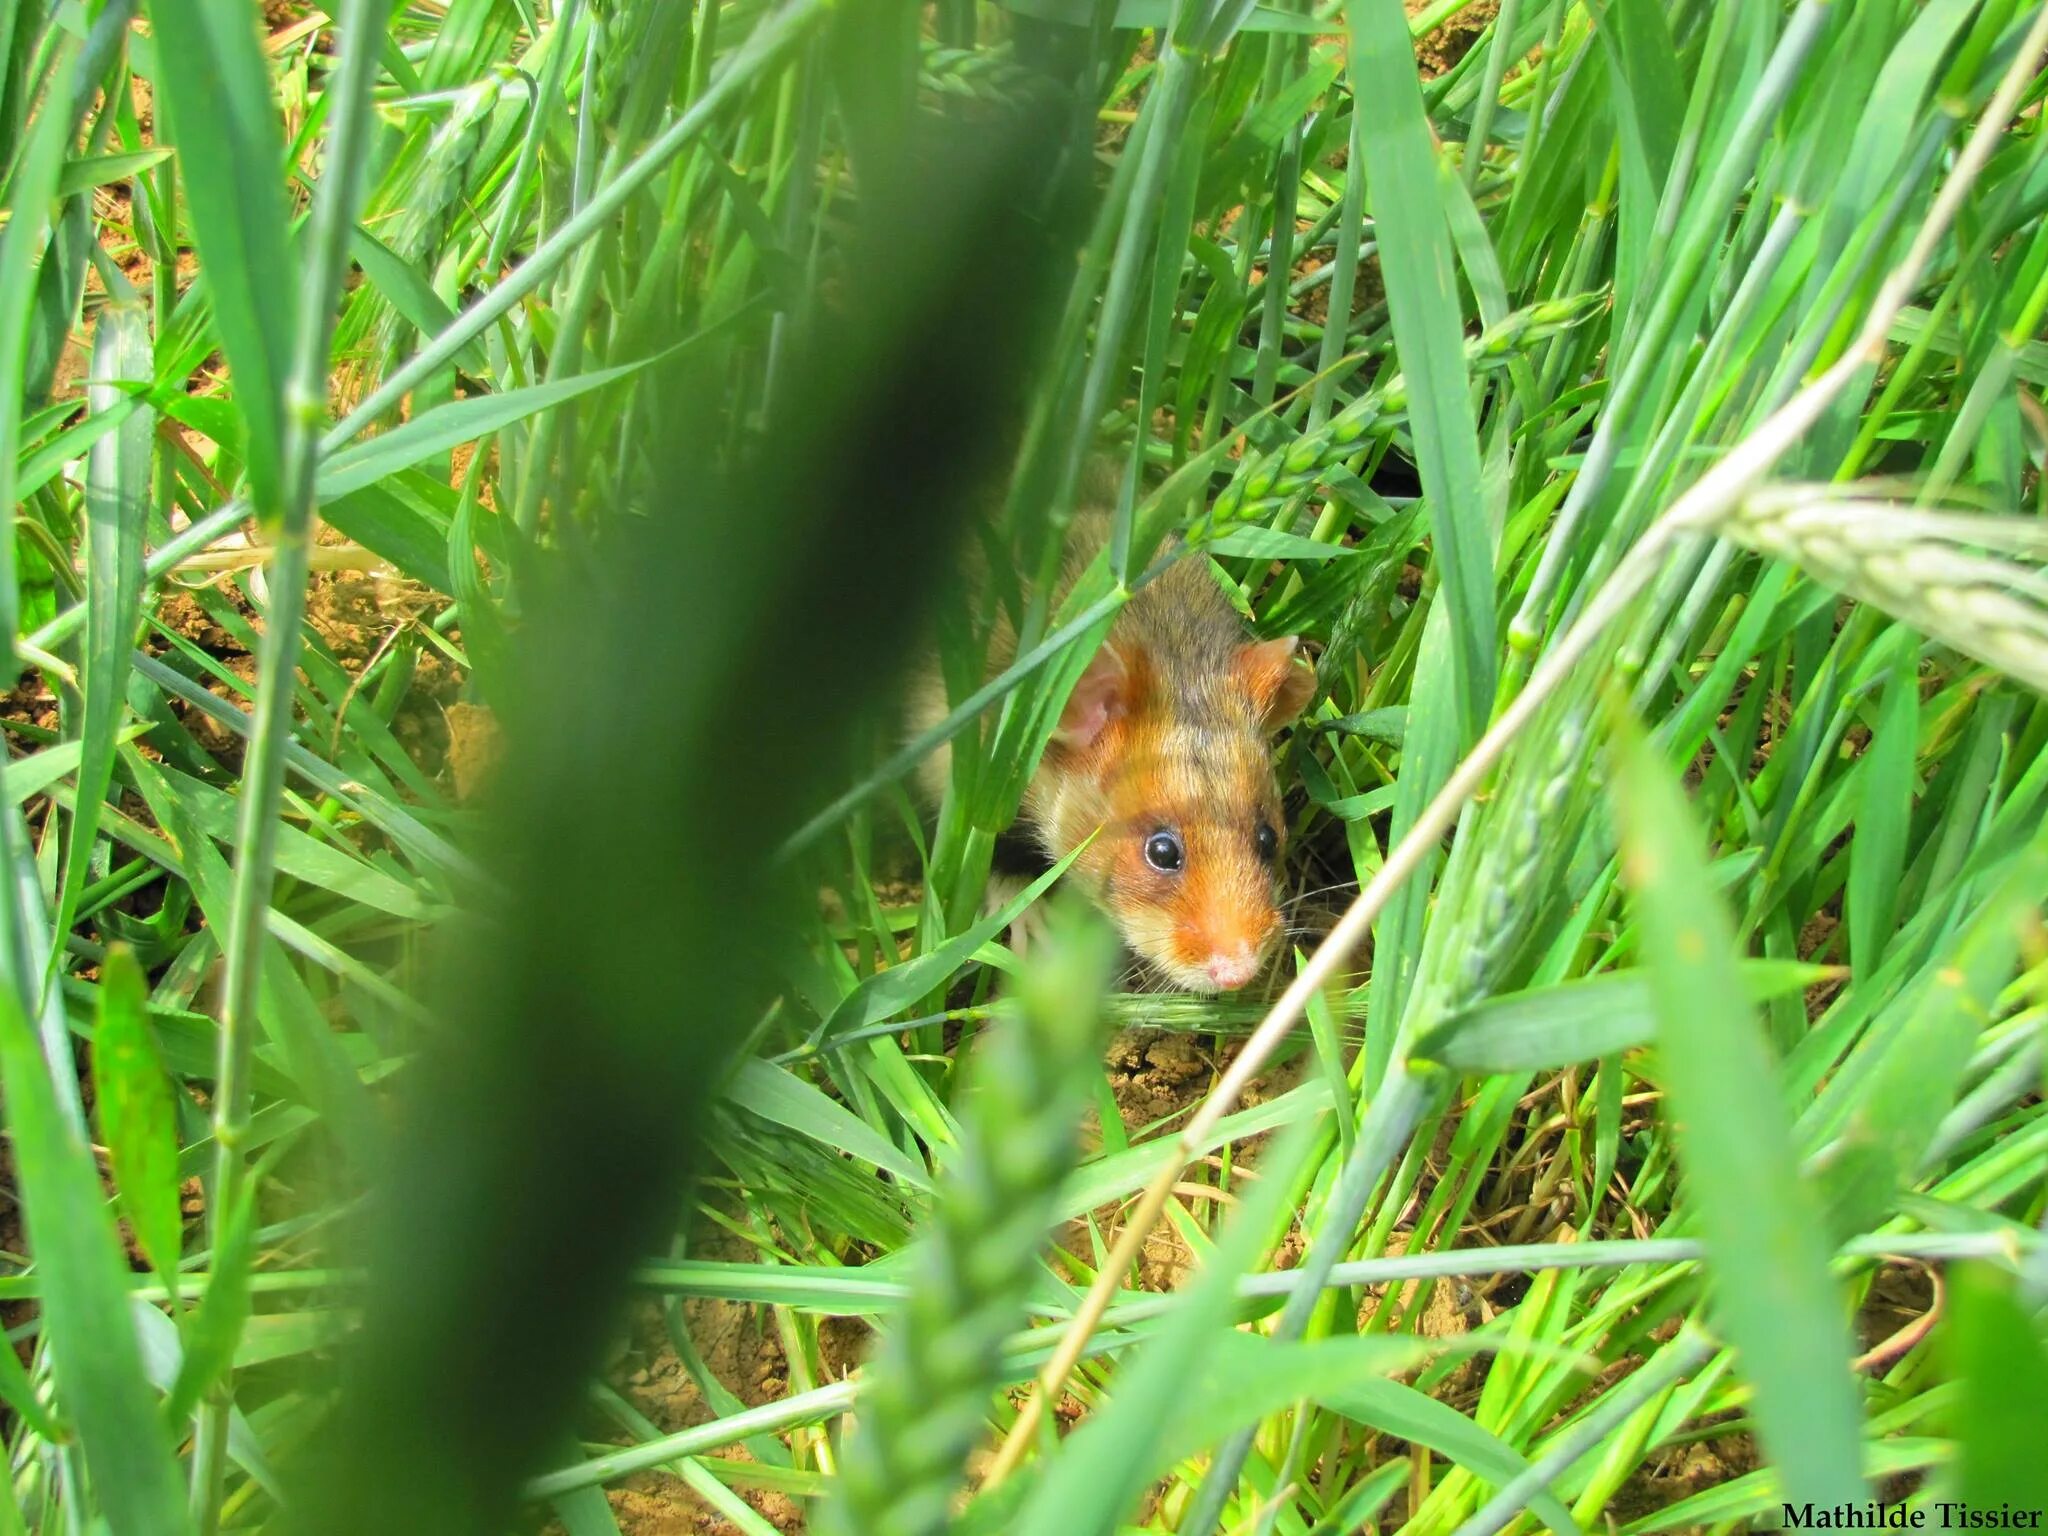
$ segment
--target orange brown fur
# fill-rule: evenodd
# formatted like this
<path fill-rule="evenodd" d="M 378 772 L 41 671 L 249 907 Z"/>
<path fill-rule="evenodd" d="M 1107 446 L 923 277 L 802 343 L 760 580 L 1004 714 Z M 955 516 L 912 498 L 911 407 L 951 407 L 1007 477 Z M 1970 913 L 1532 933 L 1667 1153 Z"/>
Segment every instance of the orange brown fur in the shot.
<path fill-rule="evenodd" d="M 1101 830 L 1067 875 L 1113 916 L 1128 947 L 1177 985 L 1206 993 L 1244 985 L 1269 958 L 1281 931 L 1274 886 L 1276 866 L 1258 849 L 1259 827 L 1270 827 L 1275 850 L 1285 837 L 1268 737 L 1298 714 L 1312 690 L 1313 673 L 1293 656 L 1293 640 L 1252 643 L 1203 559 L 1194 556 L 1178 562 L 1131 599 L 1070 697 L 1060 725 L 1025 793 L 1020 818 L 1055 860 Z M 1074 559 L 1084 565 L 1106 536 L 1106 519 L 1085 513 L 1076 520 Z M 1183 851 L 1179 870 L 1161 870 L 1146 858 L 1147 839 L 1170 833 Z M 944 761 L 926 767 L 928 791 L 943 788 Z M 933 720 L 945 710 L 941 686 Z"/>

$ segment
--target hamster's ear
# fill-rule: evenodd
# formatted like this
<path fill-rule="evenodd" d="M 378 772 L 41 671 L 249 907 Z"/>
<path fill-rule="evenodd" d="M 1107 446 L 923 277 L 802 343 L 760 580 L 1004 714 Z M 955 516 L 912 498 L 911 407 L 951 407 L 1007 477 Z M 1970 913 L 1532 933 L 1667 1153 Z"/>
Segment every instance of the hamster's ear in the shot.
<path fill-rule="evenodd" d="M 1269 641 L 1245 644 L 1239 651 L 1235 668 L 1238 679 L 1260 712 L 1264 729 L 1269 733 L 1279 731 L 1299 716 L 1313 697 L 1315 685 L 1314 669 L 1296 656 L 1298 637 L 1289 636 Z"/>
<path fill-rule="evenodd" d="M 1052 739 L 1055 745 L 1073 753 L 1091 748 L 1111 721 L 1128 710 L 1134 678 L 1130 668 L 1115 647 L 1105 642 L 1088 664 L 1068 698 Z"/>

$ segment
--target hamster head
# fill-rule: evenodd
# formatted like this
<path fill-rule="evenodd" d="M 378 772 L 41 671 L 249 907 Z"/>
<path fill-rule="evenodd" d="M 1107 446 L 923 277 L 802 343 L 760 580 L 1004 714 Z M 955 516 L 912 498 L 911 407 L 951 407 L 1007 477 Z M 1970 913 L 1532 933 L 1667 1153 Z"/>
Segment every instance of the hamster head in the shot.
<path fill-rule="evenodd" d="M 1057 855 L 1098 834 L 1069 872 L 1114 919 L 1128 947 L 1180 988 L 1205 993 L 1235 990 L 1259 975 L 1282 933 L 1275 882 L 1285 834 L 1269 738 L 1301 713 L 1313 690 L 1313 671 L 1295 657 L 1296 641 L 1234 642 L 1199 661 L 1177 656 L 1170 667 L 1137 644 L 1109 642 L 1094 657 L 1070 696 L 1043 765 L 1054 786 L 1041 827 Z"/>

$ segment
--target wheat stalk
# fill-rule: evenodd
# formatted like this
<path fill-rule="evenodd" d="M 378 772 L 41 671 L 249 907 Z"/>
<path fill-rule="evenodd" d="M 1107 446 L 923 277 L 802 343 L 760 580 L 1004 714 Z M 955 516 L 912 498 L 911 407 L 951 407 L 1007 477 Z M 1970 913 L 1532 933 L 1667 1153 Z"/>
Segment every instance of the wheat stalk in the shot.
<path fill-rule="evenodd" d="M 1718 531 L 1753 550 L 1792 562 L 1818 581 L 1875 607 L 2001 672 L 2048 693 L 2048 573 L 2015 557 L 2048 555 L 2048 536 L 2031 520 L 1901 506 L 1841 486 L 1788 484 L 1758 489 L 1732 510 Z"/>
<path fill-rule="evenodd" d="M 819 1512 L 821 1536 L 918 1536 L 943 1529 L 968 1454 L 979 1437 L 999 1374 L 1003 1339 L 1021 1323 L 1036 1256 L 1052 1223 L 1058 1190 L 1077 1153 L 1076 1132 L 1098 1046 L 1099 1004 L 1111 961 L 1106 932 L 1098 924 L 1054 921 L 1038 958 L 1020 973 L 1015 1005 L 985 1038 L 975 1063 L 968 1119 L 940 1186 L 927 1237 L 918 1251 L 905 1309 L 886 1334 L 864 1376 L 859 1423 L 846 1440 L 836 1497 Z"/>

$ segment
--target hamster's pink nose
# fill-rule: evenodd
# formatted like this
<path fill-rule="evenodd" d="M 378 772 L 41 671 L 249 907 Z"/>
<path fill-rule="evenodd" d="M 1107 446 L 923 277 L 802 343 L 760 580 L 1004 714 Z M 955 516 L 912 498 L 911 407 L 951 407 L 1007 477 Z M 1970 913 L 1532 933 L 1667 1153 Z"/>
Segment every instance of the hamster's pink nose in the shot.
<path fill-rule="evenodd" d="M 1233 990 L 1246 984 L 1256 975 L 1259 968 L 1258 958 L 1250 945 L 1241 943 L 1233 949 L 1212 954 L 1204 965 L 1207 975 L 1220 989 Z"/>

